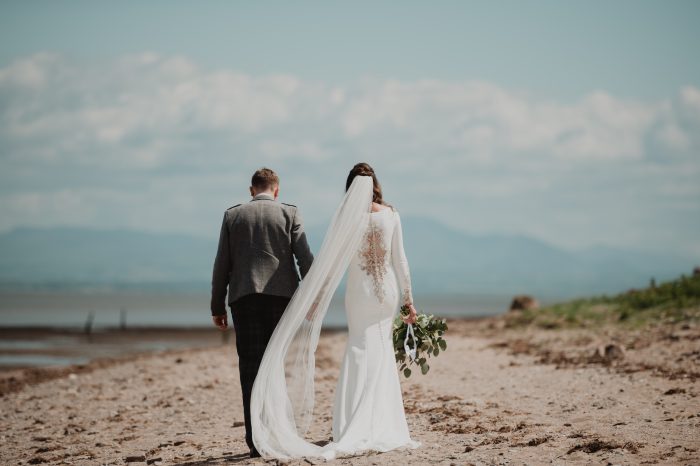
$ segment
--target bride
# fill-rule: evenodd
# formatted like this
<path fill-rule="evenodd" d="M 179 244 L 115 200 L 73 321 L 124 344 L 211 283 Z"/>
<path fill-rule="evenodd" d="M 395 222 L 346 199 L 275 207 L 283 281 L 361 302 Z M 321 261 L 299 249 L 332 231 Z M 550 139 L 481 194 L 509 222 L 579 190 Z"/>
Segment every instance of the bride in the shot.
<path fill-rule="evenodd" d="M 392 340 L 392 323 L 400 303 L 409 305 L 410 313 L 403 320 L 414 323 L 417 311 L 413 308 L 409 268 L 403 248 L 401 223 L 398 212 L 383 202 L 381 188 L 373 170 L 366 162 L 355 165 L 348 175 L 345 195 L 332 220 L 321 248 L 309 271 L 289 303 L 269 342 L 254 383 L 251 399 L 251 418 L 254 444 L 263 457 L 285 459 L 300 457 L 322 457 L 328 459 L 369 450 L 385 452 L 400 447 L 418 448 L 419 443 L 411 439 L 405 417 Z M 332 431 L 333 441 L 322 447 L 304 439 L 313 418 L 315 354 L 323 318 L 332 296 L 347 269 L 348 273 L 345 302 L 348 325 L 348 341 L 335 393 Z"/>

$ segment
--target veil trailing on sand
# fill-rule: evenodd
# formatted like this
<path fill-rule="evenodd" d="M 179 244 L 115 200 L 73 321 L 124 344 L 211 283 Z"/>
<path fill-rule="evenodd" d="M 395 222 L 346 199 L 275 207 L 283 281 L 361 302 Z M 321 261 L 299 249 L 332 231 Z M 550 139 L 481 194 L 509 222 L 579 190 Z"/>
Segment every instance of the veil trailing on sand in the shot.
<path fill-rule="evenodd" d="M 286 458 L 309 456 L 324 456 L 324 448 L 303 439 L 311 424 L 314 405 L 314 391 L 315 353 L 323 320 L 330 301 L 352 257 L 356 253 L 369 222 L 374 181 L 368 176 L 356 176 L 332 218 L 321 248 L 310 269 L 293 296 L 270 339 L 253 386 L 250 409 L 254 443 L 259 452 L 265 457 Z"/>

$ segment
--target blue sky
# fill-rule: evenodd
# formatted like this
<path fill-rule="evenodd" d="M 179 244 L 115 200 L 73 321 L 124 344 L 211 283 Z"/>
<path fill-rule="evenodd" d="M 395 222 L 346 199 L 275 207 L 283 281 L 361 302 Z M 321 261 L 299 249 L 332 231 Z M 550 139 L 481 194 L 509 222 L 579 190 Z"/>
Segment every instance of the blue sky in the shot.
<path fill-rule="evenodd" d="M 91 61 L 148 50 L 163 55 L 185 55 L 205 67 L 238 69 L 252 74 L 289 73 L 306 79 L 345 83 L 366 75 L 410 80 L 432 78 L 452 80 L 483 79 L 503 86 L 523 89 L 549 97 L 572 99 L 593 89 L 603 89 L 619 96 L 662 98 L 676 91 L 682 85 L 700 82 L 700 62 L 692 57 L 692 50 L 700 41 L 700 4 L 695 1 L 603 1 L 582 2 L 550 1 L 327 2 L 141 1 L 100 2 L 22 1 L 2 3 L 0 62 L 6 63 L 41 50 L 53 50 L 73 59 Z"/>
<path fill-rule="evenodd" d="M 427 216 L 468 232 L 531 235 L 564 247 L 579 248 L 600 244 L 700 256 L 700 63 L 696 58 L 700 35 L 700 3 L 692 1 L 533 2 L 121 2 L 3 2 L 0 6 L 0 231 L 23 225 L 40 226 L 75 225 L 215 235 L 223 208 L 245 200 L 249 176 L 255 168 L 266 164 L 281 172 L 285 200 L 300 205 L 309 223 L 324 224 L 339 199 L 345 174 L 356 160 L 374 164 L 390 200 L 405 214 Z"/>

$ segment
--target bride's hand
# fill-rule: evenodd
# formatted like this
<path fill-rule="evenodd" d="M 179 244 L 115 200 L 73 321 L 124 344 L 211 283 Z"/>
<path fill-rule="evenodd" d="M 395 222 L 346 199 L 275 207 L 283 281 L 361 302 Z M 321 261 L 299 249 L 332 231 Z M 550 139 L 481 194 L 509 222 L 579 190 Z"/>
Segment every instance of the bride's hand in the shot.
<path fill-rule="evenodd" d="M 413 304 L 408 304 L 409 310 L 409 314 L 406 316 L 402 316 L 402 319 L 405 323 L 410 324 L 415 324 L 417 319 L 417 312 Z"/>

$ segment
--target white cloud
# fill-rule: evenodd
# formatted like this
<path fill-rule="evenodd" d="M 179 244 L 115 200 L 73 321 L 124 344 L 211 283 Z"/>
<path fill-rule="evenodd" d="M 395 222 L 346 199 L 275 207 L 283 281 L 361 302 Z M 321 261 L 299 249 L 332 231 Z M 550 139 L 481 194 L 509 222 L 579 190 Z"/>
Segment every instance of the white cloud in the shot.
<path fill-rule="evenodd" d="M 380 131 L 394 131 L 406 133 L 432 147 L 439 147 L 448 142 L 456 149 L 479 154 L 511 152 L 535 151 L 544 156 L 587 159 L 642 157 L 644 138 L 658 110 L 656 105 L 620 100 L 600 91 L 593 92 L 576 103 L 568 105 L 540 101 L 481 82 L 449 83 L 434 81 L 403 83 L 389 82 L 366 83 L 364 91 L 350 102 L 342 117 L 345 131 L 351 137 L 360 137 Z"/>
<path fill-rule="evenodd" d="M 685 86 L 681 91 L 681 101 L 683 104 L 685 106 L 693 109 L 696 117 L 700 117 L 700 89 L 692 86 Z"/>
<path fill-rule="evenodd" d="M 662 214 L 665 222 L 678 216 L 677 228 L 687 228 L 687 216 L 700 214 L 700 191 L 694 177 L 700 174 L 700 89 L 689 85 L 663 101 L 645 102 L 620 98 L 597 89 L 571 103 L 556 102 L 482 81 L 451 82 L 435 80 L 406 81 L 366 79 L 345 85 L 304 81 L 291 75 L 253 76 L 230 70 L 204 70 L 186 57 L 166 57 L 144 52 L 101 64 L 82 65 L 51 54 L 33 55 L 0 69 L 0 164 L 0 229 L 27 224 L 75 223 L 209 233 L 229 201 L 244 199 L 250 173 L 256 166 L 271 165 L 284 175 L 285 192 L 296 196 L 312 222 L 321 223 L 330 213 L 334 199 L 318 192 L 341 194 L 346 171 L 358 160 L 373 162 L 387 187 L 408 213 L 430 215 L 463 229 L 529 233 L 572 247 L 594 241 L 616 243 L 626 230 L 634 231 L 637 245 L 652 247 L 657 238 L 667 238 L 675 224 L 656 225 L 654 219 Z M 627 220 L 619 218 L 625 204 L 635 211 Z M 678 247 L 697 251 L 697 242 L 687 241 Z M 669 215 L 669 204 L 679 212 Z"/>
<path fill-rule="evenodd" d="M 15 62 L 12 64 L 0 70 L 0 86 L 5 87 L 10 87 L 15 89 L 36 90 L 44 88 L 55 70 L 56 65 L 60 64 L 60 58 L 55 55 L 47 53 L 40 53 Z"/>

